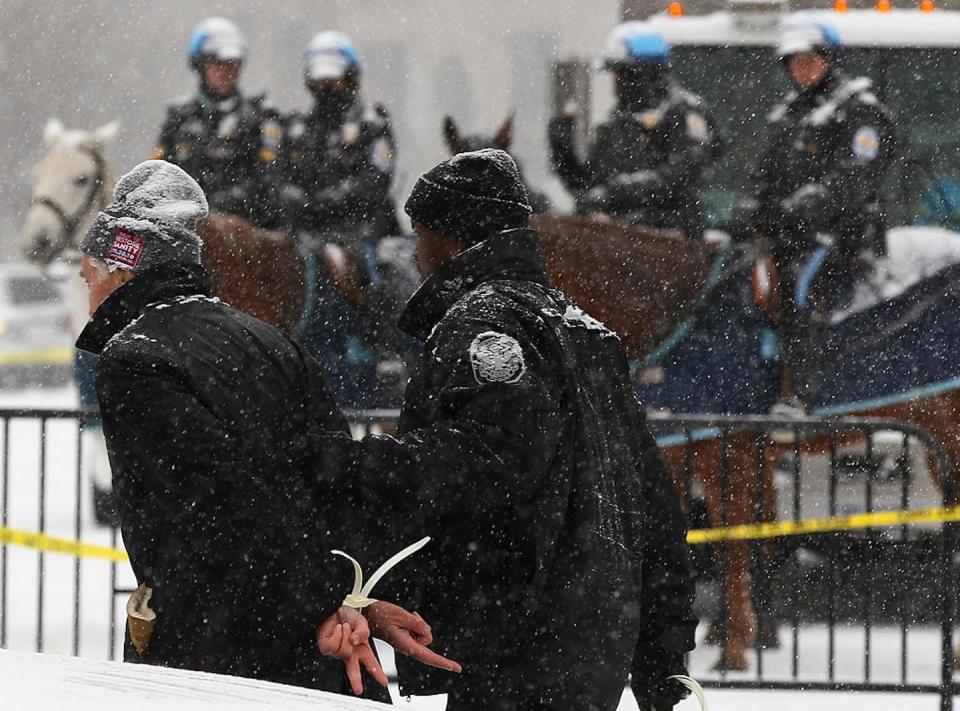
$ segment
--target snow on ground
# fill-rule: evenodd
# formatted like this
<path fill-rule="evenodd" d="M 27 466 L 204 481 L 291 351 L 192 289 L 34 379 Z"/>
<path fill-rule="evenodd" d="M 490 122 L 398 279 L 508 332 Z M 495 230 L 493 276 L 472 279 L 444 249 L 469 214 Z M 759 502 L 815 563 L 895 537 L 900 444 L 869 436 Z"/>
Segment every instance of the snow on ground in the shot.
<path fill-rule="evenodd" d="M 4 690 L 4 708 L 13 711 L 59 711 L 65 707 L 75 711 L 129 711 L 132 707 L 142 711 L 203 711 L 222 708 L 237 711 L 295 710 L 328 711 L 358 711 L 388 707 L 383 705 L 315 691 L 263 682 L 189 671 L 58 656 L 6 651 L 0 651 L 0 685 Z M 832 694 L 817 692 L 756 692 L 708 691 L 708 701 L 713 711 L 810 711 L 848 711 L 851 707 L 875 711 L 934 711 L 938 706 L 933 698 L 910 695 L 858 694 Z M 443 710 L 443 696 L 412 701 L 398 700 L 398 708 L 424 711 Z M 636 711 L 637 704 L 625 694 L 621 711 Z M 688 700 L 675 707 L 680 711 L 692 711 L 698 707 L 695 701 Z"/>
<path fill-rule="evenodd" d="M 57 656 L 0 651 L 0 685 L 4 690 L 4 708 L 13 711 L 60 711 L 65 708 L 75 711 L 152 711 L 229 709 L 233 711 L 301 710 L 319 711 L 360 711 L 391 708 L 386 705 L 327 693 L 270 683 L 197 672 Z"/>
<path fill-rule="evenodd" d="M 111 613 L 122 631 L 122 604 L 111 602 L 110 584 L 111 564 L 85 558 L 79 565 L 80 597 L 79 652 L 92 666 L 53 657 L 54 661 L 0 651 L 0 686 L 7 688 L 47 690 L 51 707 L 61 708 L 63 700 L 89 700 L 99 711 L 129 705 L 137 687 L 131 681 L 143 674 L 141 685 L 152 691 L 170 686 L 170 693 L 179 694 L 177 708 L 214 708 L 214 703 L 229 696 L 229 708 L 263 709 L 269 696 L 271 708 L 336 708 L 351 706 L 324 706 L 304 692 L 281 693 L 274 686 L 234 681 L 230 688 L 206 675 L 177 676 L 173 681 L 159 681 L 159 670 L 123 666 L 96 666 L 109 655 L 108 625 Z M 31 549 L 7 546 L 6 600 L 0 597 L 6 648 L 23 652 L 36 652 L 39 634 L 43 651 L 63 655 L 72 654 L 76 559 L 51 553 L 43 556 L 43 627 L 38 627 L 39 555 Z M 111 545 L 111 533 L 93 522 L 89 476 L 82 469 L 79 484 L 76 476 L 77 431 L 74 423 L 50 421 L 47 429 L 44 528 L 50 534 L 74 539 L 76 532 L 76 500 L 80 498 L 80 538 L 88 543 Z M 810 692 L 707 691 L 712 711 L 806 710 L 830 711 L 855 707 L 883 711 L 932 711 L 939 706 L 935 696 L 872 694 L 868 695 Z M 40 430 L 38 423 L 19 419 L 10 423 L 8 526 L 29 531 L 39 530 Z M 939 636 L 934 628 L 913 628 L 908 633 L 908 683 L 937 683 Z M 802 627 L 799 637 L 800 675 L 805 680 L 826 681 L 828 633 L 823 624 Z M 862 681 L 864 633 L 860 626 L 839 626 L 836 633 L 836 679 L 843 681 Z M 894 628 L 879 628 L 872 633 L 871 675 L 875 681 L 899 682 L 900 632 Z M 76 396 L 72 388 L 18 393 L 0 392 L 0 408 L 76 407 Z M 764 653 L 764 679 L 790 680 L 792 653 L 790 629 L 781 629 L 781 649 Z M 691 671 L 697 679 L 713 678 L 710 668 L 719 654 L 715 647 L 701 646 L 692 657 Z M 399 707 L 420 711 L 443 709 L 443 697 L 423 698 L 410 702 L 396 697 Z M 22 704 L 3 708 L 47 708 L 44 702 L 17 693 Z M 117 566 L 120 587 L 134 582 L 127 565 Z M 637 705 L 628 691 L 619 709 L 636 711 Z M 755 672 L 728 675 L 727 679 L 755 679 Z M 689 700 L 677 707 L 681 711 L 693 711 L 697 703 Z M 395 668 L 389 651 L 383 657 L 388 673 Z M 183 695 L 195 700 L 197 705 L 183 705 Z M 119 638 L 113 651 L 119 656 Z"/>

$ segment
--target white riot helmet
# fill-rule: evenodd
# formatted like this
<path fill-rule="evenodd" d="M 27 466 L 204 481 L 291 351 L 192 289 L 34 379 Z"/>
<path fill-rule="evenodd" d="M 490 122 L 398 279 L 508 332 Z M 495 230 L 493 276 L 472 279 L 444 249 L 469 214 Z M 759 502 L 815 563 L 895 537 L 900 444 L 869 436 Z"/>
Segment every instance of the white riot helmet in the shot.
<path fill-rule="evenodd" d="M 359 55 L 354 44 L 347 35 L 336 31 L 327 31 L 315 35 L 307 47 L 304 57 L 305 80 L 309 82 L 326 79 L 356 79 L 360 72 L 360 64 Z"/>
<path fill-rule="evenodd" d="M 836 29 L 829 23 L 804 13 L 798 14 L 785 18 L 781 24 L 779 37 L 776 53 L 779 59 L 784 60 L 796 54 L 811 52 L 819 52 L 830 58 L 838 58 L 842 51 L 842 41 Z"/>
<path fill-rule="evenodd" d="M 667 65 L 670 59 L 671 49 L 665 38 L 645 22 L 633 21 L 617 25 L 609 35 L 601 59 L 602 69 L 615 70 L 635 65 L 646 64 Z"/>
<path fill-rule="evenodd" d="M 220 17 L 212 17 L 204 20 L 196 27 L 191 38 L 188 51 L 190 66 L 196 70 L 200 69 L 205 61 L 211 60 L 218 61 L 232 61 L 241 62 L 245 60 L 247 51 L 247 44 L 238 27 L 230 20 Z"/>

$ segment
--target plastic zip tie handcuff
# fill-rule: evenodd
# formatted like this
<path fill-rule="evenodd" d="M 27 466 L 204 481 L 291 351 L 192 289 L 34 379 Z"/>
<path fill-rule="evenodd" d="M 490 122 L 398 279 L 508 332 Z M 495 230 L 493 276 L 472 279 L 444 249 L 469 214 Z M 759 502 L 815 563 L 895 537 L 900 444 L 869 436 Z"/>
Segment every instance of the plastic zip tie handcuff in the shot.
<path fill-rule="evenodd" d="M 360 610 L 378 601 L 369 597 L 372 590 L 382 577 L 396 565 L 422 548 L 430 541 L 430 537 L 425 537 L 395 554 L 379 567 L 364 585 L 363 580 L 363 573 L 359 562 L 345 552 L 338 550 L 332 550 L 331 553 L 347 558 L 353 564 L 355 577 L 352 591 L 344 598 L 343 605 L 349 607 Z"/>

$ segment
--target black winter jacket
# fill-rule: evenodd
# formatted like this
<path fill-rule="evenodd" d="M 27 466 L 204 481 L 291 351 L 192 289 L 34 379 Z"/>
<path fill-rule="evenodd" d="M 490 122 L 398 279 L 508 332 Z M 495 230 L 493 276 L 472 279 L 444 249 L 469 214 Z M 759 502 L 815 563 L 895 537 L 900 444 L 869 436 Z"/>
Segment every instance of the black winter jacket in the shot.
<path fill-rule="evenodd" d="M 844 252 L 855 254 L 862 249 L 883 249 L 885 225 L 881 201 L 881 185 L 896 153 L 894 126 L 891 115 L 872 92 L 872 82 L 865 77 L 851 78 L 836 72 L 831 74 L 816 88 L 802 92 L 794 91 L 768 115 L 769 135 L 753 175 L 761 211 L 759 222 L 776 241 L 791 243 L 778 245 L 779 251 L 803 248 L 804 235 L 799 232 L 827 232 L 836 235 Z"/>
<path fill-rule="evenodd" d="M 317 625 L 338 608 L 350 583 L 340 566 L 331 571 L 330 549 L 344 546 L 314 504 L 304 476 L 306 444 L 321 429 L 346 431 L 346 423 L 327 393 L 316 363 L 277 330 L 208 296 L 207 277 L 199 265 L 164 265 L 136 276 L 104 301 L 80 336 L 77 347 L 98 355 L 96 386 L 118 502 L 122 534 L 136 578 L 154 589 L 153 605 L 159 620 L 143 662 L 254 678 L 339 691 L 344 677 L 341 662 L 319 657 L 313 641 Z"/>
<path fill-rule="evenodd" d="M 278 114 L 261 96 L 249 97 L 238 94 L 220 101 L 209 98 L 201 90 L 196 97 L 182 99 L 170 105 L 152 158 L 163 159 L 179 165 L 199 183 L 208 199 L 211 209 L 242 216 L 263 227 L 279 227 L 282 220 L 276 197 L 278 176 L 276 162 L 282 131 Z"/>
<path fill-rule="evenodd" d="M 295 228 L 326 235 L 338 242 L 376 241 L 385 236 L 400 233 L 390 192 L 395 163 L 395 146 L 388 113 L 381 104 L 365 105 L 357 101 L 341 115 L 333 116 L 320 112 L 316 107 L 310 112 L 292 114 L 285 119 L 284 139 L 280 156 L 282 180 L 281 194 L 287 216 Z"/>
<path fill-rule="evenodd" d="M 435 541 L 391 576 L 410 584 L 396 587 L 397 603 L 415 605 L 433 627 L 437 649 L 464 664 L 462 677 L 399 662 L 403 693 L 451 693 L 451 708 L 501 708 L 614 709 L 618 704 L 641 633 L 660 664 L 682 664 L 681 652 L 692 647 L 692 588 L 680 506 L 630 384 L 626 359 L 618 337 L 548 285 L 543 255 L 533 231 L 515 230 L 496 235 L 458 255 L 414 294 L 401 320 L 401 328 L 425 341 L 423 362 L 407 389 L 398 435 L 355 442 L 339 435 L 326 441 L 324 469 L 353 467 L 358 478 L 379 479 L 385 506 L 384 519 L 414 503 L 420 515 L 397 528 L 391 548 L 429 534 Z M 370 560 L 383 559 L 392 549 L 365 553 Z M 377 596 L 388 599 L 389 580 Z M 681 670 L 649 670 L 656 676 Z"/>
<path fill-rule="evenodd" d="M 659 92 L 653 92 L 644 106 L 617 106 L 607 121 L 599 125 L 585 161 L 579 161 L 573 150 L 572 121 L 561 118 L 553 120 L 550 133 L 553 164 L 557 173 L 574 195 L 579 212 L 603 212 L 627 223 L 682 230 L 690 238 L 701 238 L 704 228 L 702 190 L 705 174 L 720 153 L 721 143 L 714 121 L 700 98 L 668 82 Z"/>

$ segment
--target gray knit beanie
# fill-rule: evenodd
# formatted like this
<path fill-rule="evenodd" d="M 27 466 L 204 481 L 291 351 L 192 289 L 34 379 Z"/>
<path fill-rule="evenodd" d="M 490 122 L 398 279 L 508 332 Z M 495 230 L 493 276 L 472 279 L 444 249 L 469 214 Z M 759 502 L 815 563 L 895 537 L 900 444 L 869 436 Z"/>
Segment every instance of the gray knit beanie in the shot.
<path fill-rule="evenodd" d="M 119 179 L 114 190 L 114 202 L 100 213 L 80 244 L 80 251 L 110 265 L 135 272 L 141 272 L 164 263 L 199 263 L 201 242 L 196 232 L 196 223 L 208 215 L 208 203 L 198 183 L 178 166 L 162 160 L 150 160 L 142 163 Z"/>

